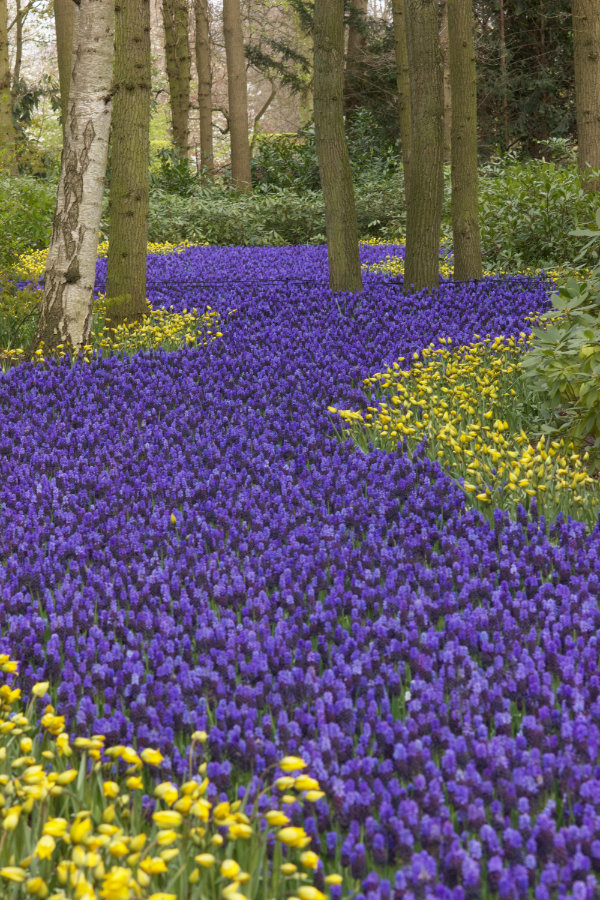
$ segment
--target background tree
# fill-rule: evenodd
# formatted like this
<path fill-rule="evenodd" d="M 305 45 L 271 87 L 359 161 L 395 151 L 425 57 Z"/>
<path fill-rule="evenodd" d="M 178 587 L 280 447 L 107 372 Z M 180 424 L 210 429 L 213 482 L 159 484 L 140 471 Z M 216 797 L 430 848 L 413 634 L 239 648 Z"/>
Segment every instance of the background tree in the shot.
<path fill-rule="evenodd" d="M 173 140 L 176 149 L 181 157 L 186 157 L 189 149 L 189 121 L 191 60 L 189 40 L 189 11 L 188 0 L 162 0 L 162 9 L 165 40 L 165 52 L 167 75 L 169 85 Z"/>
<path fill-rule="evenodd" d="M 73 0 L 54 0 L 54 15 L 58 63 L 63 130 L 65 125 L 68 107 L 71 76 L 74 27 L 75 17 L 79 7 Z"/>
<path fill-rule="evenodd" d="M 410 100 L 410 86 L 407 41 L 405 5 L 405 0 L 392 0 L 393 27 L 398 100 L 398 117 L 404 174 L 405 202 L 408 208 L 409 198 L 411 149 L 412 135 Z"/>
<path fill-rule="evenodd" d="M 213 133 L 212 110 L 212 86 L 211 53 L 208 0 L 194 0 L 195 22 L 195 55 L 198 80 L 198 105 L 199 111 L 200 133 L 201 168 L 204 173 L 210 174 L 214 173 Z"/>
<path fill-rule="evenodd" d="M 146 273 L 149 196 L 149 140 L 151 72 L 150 21 L 150 0 L 129 0 L 116 4 L 114 84 L 116 91 L 113 103 L 111 142 L 111 165 L 109 231 L 109 249 L 107 265 L 106 297 L 124 299 L 117 309 L 113 303 L 110 319 L 115 323 L 125 318 L 132 320 L 141 317 L 146 310 Z"/>
<path fill-rule="evenodd" d="M 447 0 L 452 112 L 451 147 L 452 220 L 454 264 L 454 280 L 461 281 L 482 278 L 482 257 L 478 210 L 477 102 L 476 66 L 473 43 L 473 21 L 472 0 Z"/>
<path fill-rule="evenodd" d="M 412 285 L 417 289 L 439 286 L 439 255 L 443 192 L 443 135 L 444 117 L 443 94 L 443 62 L 439 36 L 437 0 L 406 0 L 407 40 L 410 81 L 411 124 L 412 130 L 411 146 L 412 162 L 410 169 L 409 203 L 407 209 L 407 228 L 404 284 L 406 290 Z"/>
<path fill-rule="evenodd" d="M 550 138 L 573 137 L 575 133 L 574 81 L 573 66 L 573 33 L 571 17 L 571 0 L 520 0 L 511 4 L 505 0 L 474 0 L 477 68 L 478 72 L 478 111 L 480 150 L 487 154 L 514 148 L 538 157 L 547 151 L 544 142 Z"/>
<path fill-rule="evenodd" d="M 597 0 L 572 0 L 575 84 L 578 145 L 578 160 L 580 171 L 585 175 L 589 166 L 600 170 L 600 5 Z M 584 182 L 588 191 L 600 191 L 600 180 L 587 177 Z"/>
<path fill-rule="evenodd" d="M 346 62 L 344 86 L 345 100 L 345 110 L 346 116 L 350 116 L 360 103 L 360 87 L 363 77 L 363 73 L 367 43 L 366 36 L 368 5 L 368 0 L 350 0 L 349 6 L 347 44 L 346 51 Z"/>
<path fill-rule="evenodd" d="M 4 170 L 12 174 L 16 173 L 16 157 L 15 136 L 12 115 L 11 73 L 10 69 L 8 47 L 8 16 L 6 0 L 0 0 L 0 172 Z"/>
<path fill-rule="evenodd" d="M 223 0 L 223 27 L 227 65 L 229 113 L 229 128 L 231 143 L 231 167 L 232 181 L 235 187 L 244 191 L 251 190 L 250 148 L 248 130 L 248 104 L 245 57 L 240 4 L 240 0 Z"/>
<path fill-rule="evenodd" d="M 39 322 L 33 344 L 34 349 L 43 341 L 45 352 L 60 344 L 77 349 L 89 342 L 92 325 L 92 311 L 99 228 L 102 210 L 102 199 L 106 168 L 112 104 L 112 86 L 114 43 L 114 0 L 80 0 L 73 56 L 74 60 L 56 209 L 51 240 L 46 262 L 45 285 Z"/>
<path fill-rule="evenodd" d="M 330 286 L 333 291 L 361 291 L 362 287 L 357 224 L 352 176 L 344 128 L 344 0 L 315 0 L 314 37 L 314 108 L 317 154 L 324 198 Z"/>
<path fill-rule="evenodd" d="M 444 163 L 449 165 L 451 158 L 452 103 L 451 98 L 450 69 L 448 22 L 448 6 L 449 0 L 440 0 L 440 45 L 442 50 L 443 64 L 443 85 L 444 107 Z"/>

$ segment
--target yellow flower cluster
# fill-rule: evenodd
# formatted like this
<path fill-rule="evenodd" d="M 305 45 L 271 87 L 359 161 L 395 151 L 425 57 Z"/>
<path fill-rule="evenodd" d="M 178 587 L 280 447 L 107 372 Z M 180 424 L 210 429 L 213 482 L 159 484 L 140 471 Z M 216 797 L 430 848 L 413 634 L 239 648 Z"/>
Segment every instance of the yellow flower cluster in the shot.
<path fill-rule="evenodd" d="M 127 322 L 115 328 L 105 327 L 106 309 L 106 301 L 101 296 L 94 306 L 95 318 L 96 322 L 91 343 L 85 346 L 78 355 L 88 363 L 96 352 L 101 351 L 103 355 L 119 353 L 130 354 L 141 351 L 162 348 L 169 352 L 185 346 L 204 346 L 223 335 L 219 328 L 220 315 L 209 306 L 202 315 L 196 308 L 177 313 L 161 308 L 154 309 L 148 300 L 148 312 L 139 321 Z M 0 356 L 9 361 L 18 361 L 24 359 L 25 351 L 22 347 L 0 352 Z M 44 362 L 43 347 L 36 351 L 35 361 Z M 59 344 L 56 355 L 62 359 L 66 354 L 66 349 Z"/>
<path fill-rule="evenodd" d="M 42 277 L 45 272 L 47 253 L 47 249 L 41 249 L 23 254 L 19 257 L 16 267 L 22 280 L 34 280 Z M 191 242 L 186 242 L 175 244 L 167 242 L 161 243 L 148 243 L 147 252 L 153 254 L 164 255 L 175 252 L 179 253 L 188 247 L 197 245 Z M 109 241 L 101 241 L 98 246 L 98 257 L 104 257 L 108 255 Z"/>
<path fill-rule="evenodd" d="M 561 510 L 575 513 L 591 503 L 597 509 L 600 498 L 598 480 L 587 472 L 588 454 L 577 454 L 570 443 L 541 439 L 533 445 L 522 427 L 517 395 L 519 359 L 528 338 L 524 333 L 519 339 L 502 337 L 482 339 L 452 351 L 450 339 L 440 338 L 441 347 L 428 346 L 421 354 L 415 353 L 409 369 L 402 357 L 385 371 L 365 380 L 366 387 L 374 388 L 381 398 L 377 406 L 368 406 L 365 413 L 328 407 L 329 411 L 338 415 L 353 438 L 365 449 L 369 442 L 384 449 L 394 449 L 403 438 L 411 451 L 426 438 L 428 455 L 439 461 L 477 502 L 486 506 L 514 507 L 519 502 L 527 507 L 530 497 L 536 497 L 540 510 L 553 514 Z"/>
<path fill-rule="evenodd" d="M 362 265 L 363 270 L 395 277 L 404 274 L 404 259 L 398 255 L 388 255 L 382 261 L 370 265 L 366 263 Z M 581 280 L 589 277 L 590 270 L 580 269 L 572 269 L 568 267 L 544 270 L 545 275 L 556 282 L 570 278 Z M 442 245 L 445 254 L 440 257 L 440 275 L 444 278 L 453 279 L 453 260 L 450 246 Z M 543 270 L 526 268 L 521 270 L 518 274 L 532 277 L 539 276 Z M 487 269 L 482 273 L 486 276 L 511 275 L 503 270 Z M 389 243 L 380 241 L 370 241 L 362 243 Z"/>
<path fill-rule="evenodd" d="M 311 839 L 302 828 L 291 826 L 284 805 L 299 799 L 314 801 L 324 796 L 316 780 L 301 772 L 307 765 L 300 757 L 285 757 L 278 765 L 284 773 L 269 790 L 284 791 L 279 809 L 258 815 L 258 797 L 252 809 L 245 810 L 242 801 L 210 803 L 205 761 L 192 777 L 195 748 L 206 741 L 206 732 L 194 732 L 190 752 L 190 779 L 179 785 L 165 781 L 153 787 L 154 808 L 150 815 L 142 810 L 142 792 L 153 790 L 147 767 L 159 767 L 164 759 L 159 750 L 117 746 L 106 748 L 103 734 L 71 739 L 65 729 L 65 719 L 47 704 L 39 726 L 34 726 L 36 702 L 47 700 L 48 682 L 35 684 L 29 704 L 23 709 L 20 691 L 5 680 L 0 687 L 0 896 L 13 885 L 10 896 L 46 900 L 210 900 L 244 900 L 258 896 L 285 897 L 291 879 L 298 900 L 325 900 L 325 895 L 310 883 L 310 874 L 321 865 L 318 855 L 307 848 Z M 277 868 L 270 868 L 266 850 L 268 834 L 276 828 Z M 5 654 L 0 656 L 0 672 L 13 676 L 19 664 Z M 282 847 L 292 854 L 297 850 L 297 863 L 288 858 L 281 863 Z M 329 875 L 326 882 L 340 884 L 341 876 Z"/>

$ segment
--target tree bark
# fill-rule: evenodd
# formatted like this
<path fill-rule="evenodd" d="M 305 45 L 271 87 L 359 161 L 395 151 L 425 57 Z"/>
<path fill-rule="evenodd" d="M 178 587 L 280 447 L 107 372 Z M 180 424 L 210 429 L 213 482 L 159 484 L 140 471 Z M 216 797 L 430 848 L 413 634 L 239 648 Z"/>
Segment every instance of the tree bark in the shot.
<path fill-rule="evenodd" d="M 112 103 L 112 75 L 114 47 L 114 0 L 81 0 L 73 51 L 73 68 L 56 209 L 51 240 L 46 263 L 45 286 L 40 318 L 33 345 L 33 350 L 43 342 L 45 353 L 61 344 L 77 350 L 89 342 L 92 325 L 92 312 L 98 239 L 107 156 Z"/>
<path fill-rule="evenodd" d="M 456 281 L 478 280 L 482 278 L 481 242 L 478 211 L 477 108 L 476 64 L 473 40 L 473 9 L 472 0 L 448 0 L 449 42 L 452 100 L 451 172 L 454 267 L 454 277 Z"/>
<path fill-rule="evenodd" d="M 251 163 L 248 121 L 247 81 L 240 4 L 240 0 L 223 0 L 223 25 L 226 55 L 228 84 L 229 124 L 231 147 L 231 172 L 233 185 L 240 190 L 248 192 L 251 188 Z"/>
<path fill-rule="evenodd" d="M 344 128 L 344 43 L 343 0 L 315 0 L 314 29 L 314 104 L 316 145 L 322 189 L 324 194 L 330 289 L 337 291 L 359 291 L 363 289 L 359 255 L 358 232 L 351 170 Z"/>
<path fill-rule="evenodd" d="M 443 195 L 443 63 L 439 37 L 438 16 L 438 0 L 406 0 L 408 61 L 409 59 L 412 142 L 412 159 L 419 162 L 410 166 L 410 201 L 407 211 L 407 229 L 404 288 L 420 289 L 439 286 L 439 249 Z"/>
<path fill-rule="evenodd" d="M 444 107 L 444 163 L 448 165 L 451 161 L 452 108 L 451 84 L 450 67 L 449 46 L 448 23 L 448 6 L 449 0 L 442 0 L 441 11 L 440 42 L 443 58 L 443 85 Z"/>
<path fill-rule="evenodd" d="M 15 135 L 12 112 L 11 76 L 8 49 L 8 16 L 6 0 L 0 0 L 0 173 L 3 171 L 13 175 L 17 172 Z"/>
<path fill-rule="evenodd" d="M 79 8 L 73 0 L 54 0 L 54 13 L 57 49 L 62 121 L 64 134 L 68 107 L 71 78 L 74 28 L 76 15 Z"/>
<path fill-rule="evenodd" d="M 113 322 L 126 317 L 130 321 L 142 317 L 146 310 L 146 277 L 149 194 L 149 141 L 151 74 L 150 16 L 150 0 L 127 0 L 116 5 L 114 83 L 116 91 L 113 108 L 111 144 L 111 170 L 109 232 L 106 290 L 106 297 L 127 297 L 127 302 L 110 316 Z"/>
<path fill-rule="evenodd" d="M 211 53 L 208 7 L 208 0 L 194 0 L 195 18 L 195 54 L 198 79 L 198 100 L 200 127 L 200 147 L 202 172 L 211 176 L 214 172 L 213 133 L 212 118 L 212 86 Z"/>
<path fill-rule="evenodd" d="M 15 58 L 12 77 L 13 96 L 20 78 L 20 74 L 21 70 L 23 53 L 23 26 L 24 14 L 21 7 L 21 0 L 16 0 L 15 31 Z"/>
<path fill-rule="evenodd" d="M 578 162 L 586 190 L 590 192 L 600 190 L 600 180 L 588 177 L 588 166 L 600 170 L 600 6 L 597 0 L 572 0 L 572 10 L 575 74 L 576 111 L 578 140 Z"/>
<path fill-rule="evenodd" d="M 165 37 L 165 49 L 167 76 L 169 85 L 173 140 L 176 149 L 182 158 L 187 157 L 189 146 L 189 118 L 191 61 L 189 41 L 189 9 L 187 0 L 162 0 L 162 8 Z"/>
<path fill-rule="evenodd" d="M 504 150 L 508 149 L 510 142 L 508 105 L 508 80 L 507 55 L 505 25 L 504 0 L 499 0 L 499 28 L 500 50 L 500 65 L 502 84 L 502 106 L 503 118 L 504 140 Z"/>
<path fill-rule="evenodd" d="M 346 53 L 346 64 L 344 88 L 345 92 L 345 111 L 347 116 L 351 116 L 354 111 L 360 104 L 360 94 L 361 71 L 363 66 L 366 44 L 364 31 L 368 9 L 368 0 L 350 0 L 350 19 L 348 29 L 348 37 Z"/>
<path fill-rule="evenodd" d="M 410 98 L 410 87 L 408 57 L 406 25 L 405 0 L 392 0 L 392 7 L 398 101 L 399 125 L 404 176 L 405 203 L 407 208 L 409 203 L 410 167 L 412 136 Z"/>

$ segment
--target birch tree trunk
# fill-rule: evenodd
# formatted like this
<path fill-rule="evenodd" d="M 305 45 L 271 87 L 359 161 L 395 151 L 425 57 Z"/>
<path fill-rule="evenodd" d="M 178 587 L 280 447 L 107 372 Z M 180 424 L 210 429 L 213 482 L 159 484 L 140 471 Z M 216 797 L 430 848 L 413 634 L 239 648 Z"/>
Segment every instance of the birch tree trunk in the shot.
<path fill-rule="evenodd" d="M 93 292 L 111 116 L 114 39 L 114 0 L 81 0 L 73 51 L 73 68 L 56 210 L 46 266 L 45 285 L 40 318 L 33 345 L 33 350 L 43 342 L 43 351 L 53 350 L 59 343 L 77 351 L 89 342 L 92 325 Z"/>
<path fill-rule="evenodd" d="M 0 0 L 0 172 L 4 171 L 14 175 L 17 171 L 16 160 L 16 153 L 15 134 L 12 116 L 11 76 L 8 49 L 8 16 L 6 0 Z"/>
<path fill-rule="evenodd" d="M 187 0 L 162 0 L 162 8 L 165 37 L 165 50 L 167 74 L 169 84 L 173 139 L 174 144 L 181 157 L 187 157 L 189 146 L 189 116 L 190 94 L 191 60 L 189 41 L 189 9 Z"/>
<path fill-rule="evenodd" d="M 398 100 L 399 125 L 404 177 L 405 203 L 407 209 L 409 202 L 410 176 L 411 147 L 412 141 L 410 97 L 410 88 L 406 25 L 405 0 L 392 0 L 392 7 Z"/>
<path fill-rule="evenodd" d="M 76 14 L 79 8 L 73 0 L 54 0 L 54 13 L 60 88 L 61 115 L 64 133 L 68 108 L 71 77 L 74 28 Z"/>
<path fill-rule="evenodd" d="M 576 111 L 578 142 L 578 163 L 581 174 L 585 176 L 589 166 L 600 169 L 600 5 L 598 0 L 572 0 L 572 10 L 575 74 Z M 584 182 L 587 191 L 599 191 L 600 187 L 598 180 L 587 177 Z"/>
<path fill-rule="evenodd" d="M 452 215 L 454 262 L 454 277 L 456 281 L 478 280 L 482 278 L 481 242 L 478 211 L 477 104 L 476 64 L 473 39 L 473 0 L 448 0 L 449 42 L 452 101 L 451 169 L 452 195 Z"/>
<path fill-rule="evenodd" d="M 200 130 L 201 171 L 211 176 L 214 172 L 213 135 L 212 114 L 212 82 L 210 32 L 209 27 L 208 4 L 207 0 L 194 0 L 195 16 L 195 54 L 198 79 L 198 98 Z"/>
<path fill-rule="evenodd" d="M 438 0 L 406 0 L 407 28 L 411 97 L 412 151 L 413 164 L 410 171 L 410 201 L 407 211 L 407 230 L 404 285 L 407 290 L 413 285 L 416 290 L 439 286 L 439 248 L 443 199 L 443 131 L 444 117 L 443 94 L 443 65 L 438 23 Z"/>
<path fill-rule="evenodd" d="M 245 58 L 240 5 L 240 0 L 223 0 L 223 25 L 227 66 L 229 117 L 229 125 L 231 144 L 231 171 L 233 185 L 242 191 L 249 191 L 251 187 L 251 159 L 249 138 L 247 86 Z"/>
<path fill-rule="evenodd" d="M 109 236 L 109 249 L 107 265 L 106 297 L 127 298 L 118 311 L 114 309 L 110 316 L 113 325 L 126 318 L 130 321 L 142 317 L 146 310 L 146 278 L 149 193 L 149 147 L 151 68 L 150 23 L 150 0 L 128 0 L 116 6 L 115 27 L 115 59 L 114 74 L 115 94 L 112 119 Z"/>
<path fill-rule="evenodd" d="M 315 0 L 314 29 L 314 103 L 316 146 L 322 187 L 324 196 L 330 288 L 335 291 L 361 291 L 362 287 L 357 224 L 352 176 L 344 128 L 344 24 L 343 20 L 344 0 Z"/>

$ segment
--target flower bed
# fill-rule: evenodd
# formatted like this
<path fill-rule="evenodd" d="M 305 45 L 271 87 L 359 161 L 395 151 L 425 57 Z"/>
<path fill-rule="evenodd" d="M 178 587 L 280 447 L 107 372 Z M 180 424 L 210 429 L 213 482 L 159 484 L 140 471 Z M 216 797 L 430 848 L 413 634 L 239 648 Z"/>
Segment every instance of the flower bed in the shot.
<path fill-rule="evenodd" d="M 112 357 L 70 367 L 66 361 L 21 367 L 0 376 L 0 650 L 20 660 L 23 688 L 45 679 L 58 686 L 53 700 L 74 732 L 105 734 L 106 743 L 158 748 L 163 755 L 160 778 L 184 777 L 192 732 L 207 731 L 209 801 L 223 799 L 288 754 L 302 756 L 327 797 L 289 810 L 293 826 L 303 826 L 332 873 L 344 866 L 344 893 L 354 888 L 368 897 L 425 898 L 596 896 L 600 856 L 599 535 L 570 520 L 551 524 L 497 511 L 490 524 L 478 510 L 466 509 L 463 491 L 422 452 L 364 452 L 336 438 L 327 408 L 367 409 L 361 380 L 445 337 L 462 346 L 479 334 L 517 336 L 529 315 L 548 308 L 546 281 L 532 277 L 490 278 L 475 286 L 443 285 L 438 294 L 405 297 L 391 277 L 367 271 L 362 295 L 331 295 L 327 289 L 325 248 L 246 249 L 205 247 L 151 259 L 148 295 L 154 307 L 215 309 L 223 337 L 197 349 Z M 363 261 L 370 266 L 385 259 L 391 247 L 362 247 Z M 105 264 L 99 260 L 98 289 L 102 290 Z"/>

